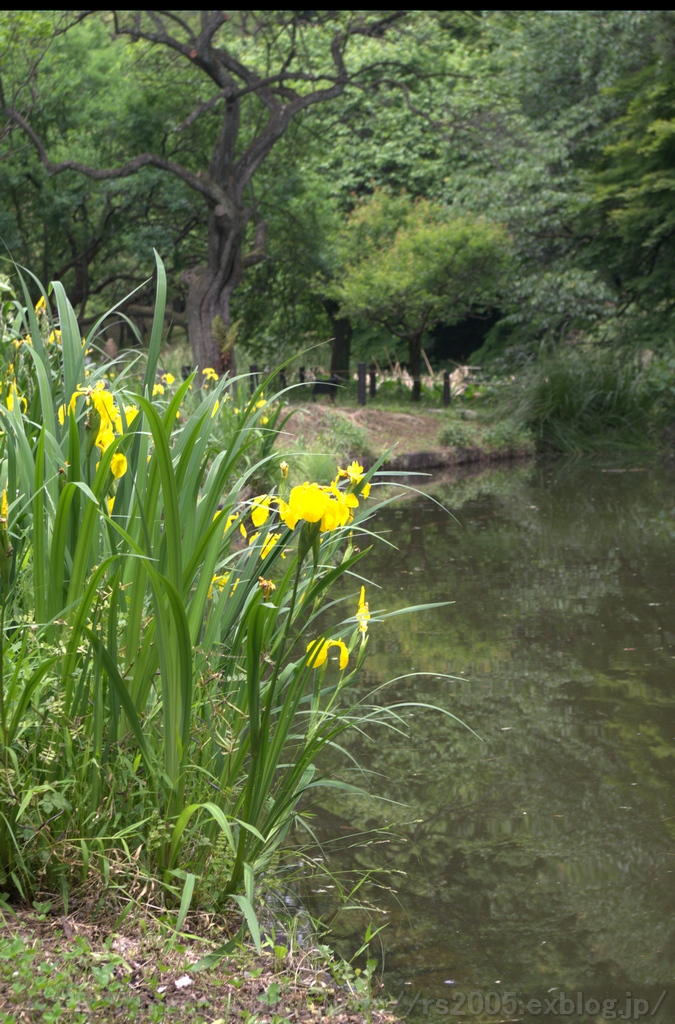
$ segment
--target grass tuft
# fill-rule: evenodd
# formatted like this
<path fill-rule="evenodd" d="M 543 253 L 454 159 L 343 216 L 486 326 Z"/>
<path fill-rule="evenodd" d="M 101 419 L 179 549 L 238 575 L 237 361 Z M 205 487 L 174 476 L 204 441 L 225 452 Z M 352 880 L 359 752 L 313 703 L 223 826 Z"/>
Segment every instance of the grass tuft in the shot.
<path fill-rule="evenodd" d="M 532 432 L 540 449 L 573 453 L 654 448 L 659 443 L 658 433 L 667 417 L 669 403 L 658 374 L 653 367 L 644 367 L 638 359 L 623 352 L 581 347 L 574 349 L 563 349 L 522 371 L 505 393 L 500 406 L 515 424 Z"/>

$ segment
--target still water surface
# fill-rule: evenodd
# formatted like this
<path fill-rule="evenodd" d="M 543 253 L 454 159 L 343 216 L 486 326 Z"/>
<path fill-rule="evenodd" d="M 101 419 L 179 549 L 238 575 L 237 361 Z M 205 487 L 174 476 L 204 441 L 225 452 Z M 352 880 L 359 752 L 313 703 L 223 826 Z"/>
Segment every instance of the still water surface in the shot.
<path fill-rule="evenodd" d="M 348 750 L 369 773 L 366 786 L 397 805 L 338 795 L 325 801 L 317 823 L 333 869 L 378 867 L 380 886 L 362 890 L 384 911 L 385 986 L 409 1017 L 475 1020 L 538 1019 L 557 1020 L 599 1020 L 634 1015 L 636 997 L 649 1002 L 649 1014 L 667 989 L 653 1020 L 675 1021 L 675 560 L 675 468 L 564 461 L 494 471 L 437 486 L 432 493 L 454 516 L 422 497 L 403 500 L 379 516 L 378 528 L 398 551 L 379 545 L 366 562 L 371 611 L 433 601 L 453 601 L 448 607 L 373 623 L 363 691 L 403 673 L 427 673 L 396 682 L 385 691 L 390 702 L 420 701 L 444 707 L 472 727 L 482 740 L 436 711 L 404 711 L 405 731 L 374 730 L 348 739 Z M 353 916 L 343 924 L 344 949 L 357 944 L 365 922 Z M 374 833 L 365 847 L 352 837 L 387 822 L 392 833 Z M 540 998 L 542 1010 L 529 1013 L 522 1005 Z M 330 896 L 316 894 L 316 909 L 327 909 Z M 342 777 L 364 784 L 355 769 Z M 516 993 L 517 1013 L 503 994 Z"/>

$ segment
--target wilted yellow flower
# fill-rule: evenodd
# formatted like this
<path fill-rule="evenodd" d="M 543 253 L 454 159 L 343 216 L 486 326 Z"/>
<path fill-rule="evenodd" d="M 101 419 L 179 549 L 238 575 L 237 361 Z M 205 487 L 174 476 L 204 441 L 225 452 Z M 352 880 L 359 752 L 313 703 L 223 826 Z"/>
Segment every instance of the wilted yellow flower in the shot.
<path fill-rule="evenodd" d="M 152 396 L 153 398 L 158 394 L 163 395 L 165 391 L 163 384 L 155 383 L 153 387 Z"/>
<path fill-rule="evenodd" d="M 361 588 L 359 601 L 357 611 L 355 616 L 359 624 L 359 629 L 362 635 L 366 635 L 368 628 L 368 622 L 370 618 L 369 606 L 365 599 L 365 588 L 363 585 Z"/>
<path fill-rule="evenodd" d="M 283 479 L 287 479 L 289 471 L 289 465 L 285 460 L 280 463 L 280 469 L 281 475 Z"/>
<path fill-rule="evenodd" d="M 326 661 L 329 649 L 337 646 L 340 652 L 339 659 L 340 670 L 344 670 L 348 664 L 349 655 L 348 648 L 341 639 L 339 640 L 325 640 L 318 645 L 316 640 L 310 642 L 305 649 L 309 652 L 314 649 L 308 660 L 309 667 L 317 669 L 322 666 Z"/>
<path fill-rule="evenodd" d="M 277 589 L 275 584 L 271 580 L 267 580 L 261 576 L 258 579 L 258 584 L 263 592 L 264 599 L 269 599 L 271 593 Z"/>
<path fill-rule="evenodd" d="M 35 311 L 38 315 L 46 313 L 46 300 L 43 294 L 38 301 L 35 306 Z"/>
<path fill-rule="evenodd" d="M 128 465 L 127 460 L 124 454 L 117 452 L 112 456 L 111 463 L 111 471 L 115 479 L 119 479 L 126 473 Z"/>

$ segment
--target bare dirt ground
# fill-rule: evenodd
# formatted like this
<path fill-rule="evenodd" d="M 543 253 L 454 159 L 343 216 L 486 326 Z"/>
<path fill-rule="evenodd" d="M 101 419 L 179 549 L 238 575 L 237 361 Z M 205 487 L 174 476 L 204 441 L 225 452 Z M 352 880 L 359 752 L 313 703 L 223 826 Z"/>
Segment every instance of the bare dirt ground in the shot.
<path fill-rule="evenodd" d="M 447 417 L 444 410 L 418 410 L 411 412 L 370 407 L 356 408 L 333 407 L 328 400 L 324 403 L 316 402 L 295 408 L 285 426 L 279 447 L 306 448 L 316 451 L 340 453 L 342 457 L 355 458 L 368 469 L 383 453 L 392 450 L 383 467 L 398 471 L 421 471 L 474 464 L 487 464 L 531 457 L 531 451 L 517 448 L 484 449 L 480 445 L 480 427 L 473 447 L 448 447 L 439 444 L 438 435 Z"/>
<path fill-rule="evenodd" d="M 339 407 L 333 408 L 330 403 L 316 403 L 300 406 L 293 413 L 285 428 L 289 440 L 302 438 L 310 442 L 335 431 L 334 423 L 337 417 L 365 430 L 372 455 L 376 457 L 395 446 L 394 455 L 420 451 L 436 451 L 440 454 L 442 450 L 438 443 L 438 434 L 442 421 L 441 414 L 434 412 L 424 412 L 408 413 L 372 408 L 347 409 Z"/>

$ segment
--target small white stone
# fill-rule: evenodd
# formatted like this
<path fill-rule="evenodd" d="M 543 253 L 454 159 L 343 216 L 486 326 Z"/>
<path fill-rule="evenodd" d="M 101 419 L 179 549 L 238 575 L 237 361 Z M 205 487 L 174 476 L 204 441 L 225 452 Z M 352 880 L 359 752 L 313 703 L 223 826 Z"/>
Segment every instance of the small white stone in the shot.
<path fill-rule="evenodd" d="M 184 988 L 192 984 L 193 982 L 192 978 L 187 975 L 183 975 L 183 976 L 175 980 L 175 987 L 178 989 Z"/>

